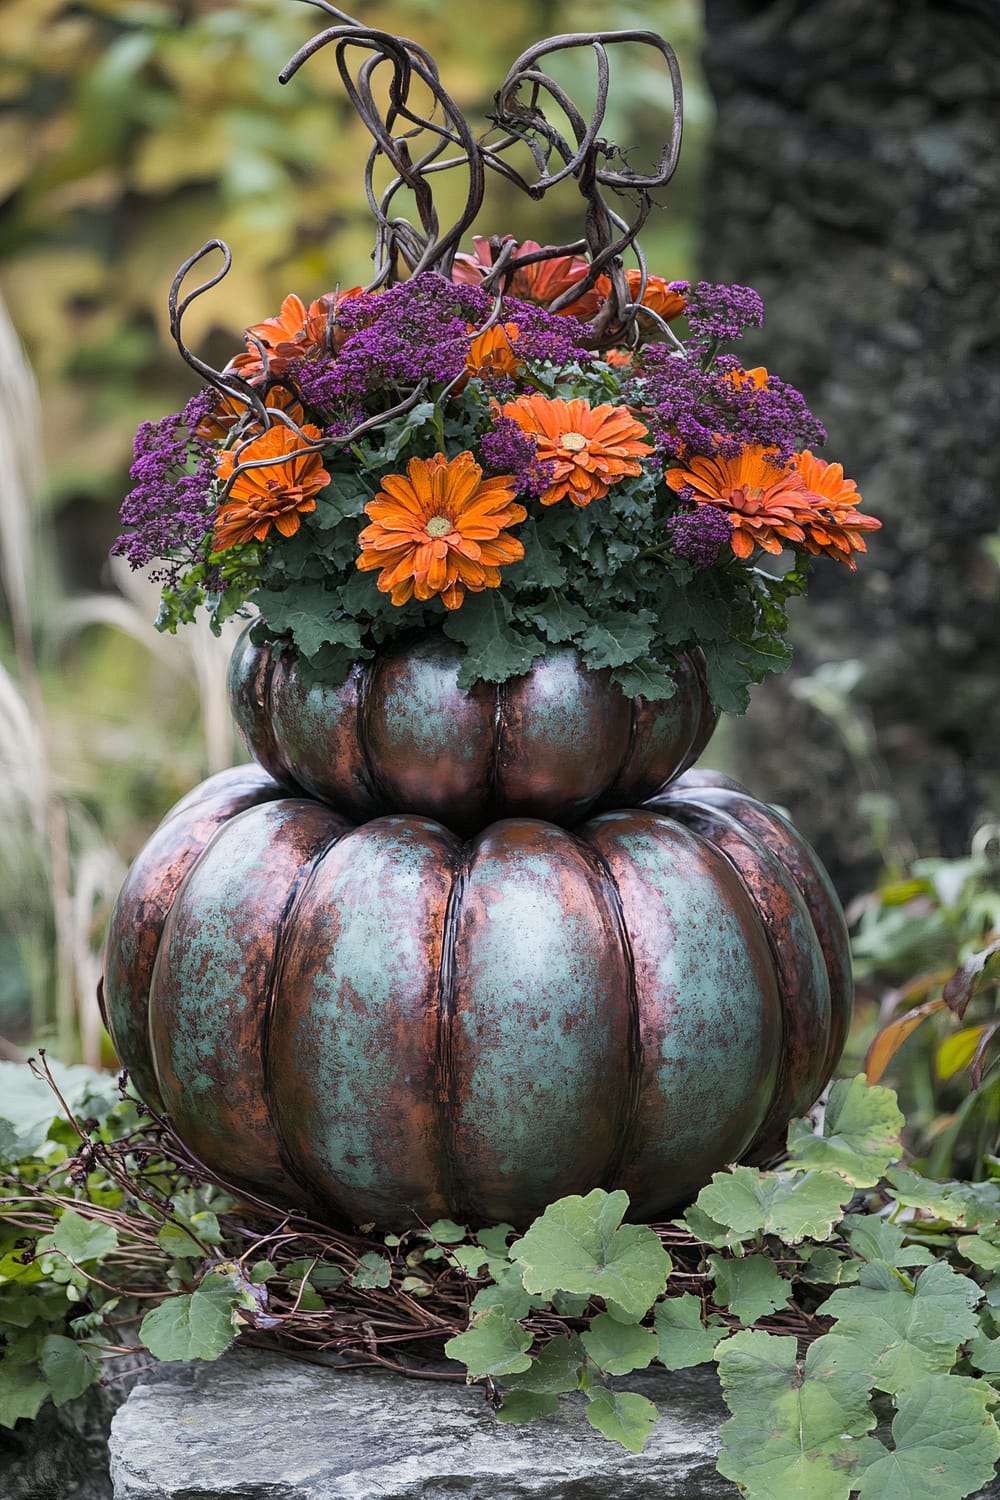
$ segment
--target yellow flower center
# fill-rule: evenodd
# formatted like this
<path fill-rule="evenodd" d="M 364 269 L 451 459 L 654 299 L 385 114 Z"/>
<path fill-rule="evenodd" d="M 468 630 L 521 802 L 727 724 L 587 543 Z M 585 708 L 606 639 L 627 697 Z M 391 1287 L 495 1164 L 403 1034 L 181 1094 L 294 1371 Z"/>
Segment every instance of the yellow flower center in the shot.
<path fill-rule="evenodd" d="M 451 520 L 441 515 L 435 515 L 428 520 L 425 527 L 427 534 L 433 538 L 438 538 L 446 535 L 454 528 Z"/>
<path fill-rule="evenodd" d="M 588 441 L 586 437 L 579 433 L 575 432 L 569 432 L 562 435 L 560 440 L 562 446 L 572 452 L 580 452 L 588 446 Z"/>

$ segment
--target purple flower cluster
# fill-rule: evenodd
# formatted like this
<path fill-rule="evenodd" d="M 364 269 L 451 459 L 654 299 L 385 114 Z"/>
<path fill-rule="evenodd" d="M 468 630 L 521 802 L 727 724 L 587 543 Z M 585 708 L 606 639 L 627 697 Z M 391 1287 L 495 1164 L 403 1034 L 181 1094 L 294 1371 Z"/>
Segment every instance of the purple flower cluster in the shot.
<path fill-rule="evenodd" d="M 171 584 L 197 556 L 199 545 L 213 524 L 215 505 L 210 489 L 215 475 L 215 453 L 211 441 L 195 436 L 197 425 L 214 410 L 219 398 L 215 390 L 207 389 L 190 399 L 182 412 L 139 425 L 134 442 L 134 461 L 129 474 L 135 486 L 124 500 L 120 512 L 124 530 L 111 548 L 113 554 L 124 555 L 133 569 L 143 568 L 155 559 L 164 559 L 180 552 L 183 558 L 155 576 Z"/>
<path fill-rule="evenodd" d="M 301 362 L 293 373 L 305 403 L 322 412 L 339 415 L 370 403 L 373 397 L 385 406 L 385 393 L 401 393 L 419 383 L 446 384 L 463 375 L 470 341 L 469 328 L 483 325 L 493 313 L 493 299 L 477 287 L 451 283 L 430 271 L 386 290 L 349 299 L 338 309 L 338 329 L 346 337 L 335 358 L 314 363 Z M 520 359 L 564 363 L 589 357 L 574 339 L 572 320 L 555 316 L 536 306 L 505 298 L 503 317 L 518 324 L 517 353 Z"/>
<path fill-rule="evenodd" d="M 666 345 L 651 345 L 642 351 L 642 366 L 626 389 L 628 403 L 643 408 L 643 416 L 657 444 L 674 457 L 706 456 L 735 457 L 746 447 L 757 446 L 775 450 L 778 462 L 785 462 L 799 449 L 823 444 L 827 433 L 810 412 L 800 392 L 772 375 L 761 385 L 731 377 L 742 368 L 730 355 L 715 359 L 706 372 L 697 360 L 674 355 Z"/>
<path fill-rule="evenodd" d="M 699 282 L 692 286 L 682 283 L 671 284 L 685 296 L 685 313 L 694 342 L 701 344 L 715 340 L 738 339 L 746 328 L 761 328 L 763 321 L 763 304 L 757 292 L 750 287 Z"/>
<path fill-rule="evenodd" d="M 492 429 L 483 434 L 480 440 L 480 454 L 487 472 L 496 475 L 514 475 L 519 481 L 519 493 L 537 498 L 551 484 L 555 466 L 553 462 L 536 460 L 536 445 L 512 418 L 497 415 Z"/>
<path fill-rule="evenodd" d="M 666 529 L 670 535 L 674 554 L 690 562 L 701 571 L 714 565 L 725 545 L 729 542 L 733 529 L 731 521 L 724 511 L 713 505 L 701 505 L 692 513 L 678 515 L 666 521 Z"/>

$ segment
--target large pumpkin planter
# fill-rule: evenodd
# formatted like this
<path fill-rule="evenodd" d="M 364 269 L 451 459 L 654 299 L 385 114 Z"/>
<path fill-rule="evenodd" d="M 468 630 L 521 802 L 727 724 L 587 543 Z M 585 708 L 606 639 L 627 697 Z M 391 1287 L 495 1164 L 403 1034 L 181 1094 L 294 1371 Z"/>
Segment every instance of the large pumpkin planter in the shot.
<path fill-rule="evenodd" d="M 682 653 L 674 673 L 677 689 L 672 698 L 658 702 L 626 697 L 606 672 L 587 672 L 572 649 L 553 650 L 525 675 L 502 684 L 479 682 L 468 693 L 456 685 L 463 649 L 443 637 L 424 637 L 356 665 L 339 687 L 301 681 L 294 652 L 276 653 L 270 645 L 255 646 L 246 632 L 237 646 L 229 673 L 233 714 L 250 753 L 279 783 L 320 798 L 359 822 L 392 810 L 426 814 L 466 837 L 501 817 L 524 814 L 564 824 L 578 820 L 594 807 L 636 806 L 693 763 L 707 744 L 718 718 L 708 696 L 701 652 Z"/>
<path fill-rule="evenodd" d="M 285 796 L 265 773 L 244 768 L 215 777 L 172 812 L 135 863 L 117 904 L 109 943 L 105 991 L 111 1033 L 140 1090 L 167 1112 L 189 1147 L 217 1172 L 250 1190 L 347 1218 L 398 1228 L 445 1214 L 470 1222 L 528 1221 L 555 1197 L 600 1186 L 626 1188 L 636 1217 L 655 1218 L 692 1196 L 713 1171 L 742 1156 L 768 1149 L 790 1116 L 811 1105 L 837 1061 L 851 1001 L 846 936 L 837 900 L 809 848 L 778 815 L 724 779 L 692 772 L 644 808 L 605 812 L 570 831 L 539 819 L 507 818 L 465 843 L 440 823 L 414 814 L 381 816 L 359 826 L 318 801 Z"/>

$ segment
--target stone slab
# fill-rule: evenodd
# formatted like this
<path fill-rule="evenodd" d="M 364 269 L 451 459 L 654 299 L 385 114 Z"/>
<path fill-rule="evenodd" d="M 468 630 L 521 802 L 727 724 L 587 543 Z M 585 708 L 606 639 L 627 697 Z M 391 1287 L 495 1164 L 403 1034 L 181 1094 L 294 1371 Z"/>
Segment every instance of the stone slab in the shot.
<path fill-rule="evenodd" d="M 256 1351 L 236 1348 L 218 1362 L 163 1366 L 143 1378 L 113 1419 L 111 1469 L 115 1500 L 417 1500 L 612 1500 L 735 1500 L 737 1488 L 717 1474 L 718 1425 L 727 1416 L 712 1369 L 630 1376 L 627 1385 L 654 1399 L 662 1414 L 642 1455 L 634 1455 L 595 1432 L 584 1419 L 581 1397 L 565 1397 L 558 1415 L 522 1427 L 497 1423 L 479 1387 L 402 1378 L 393 1374 L 319 1367 Z"/>

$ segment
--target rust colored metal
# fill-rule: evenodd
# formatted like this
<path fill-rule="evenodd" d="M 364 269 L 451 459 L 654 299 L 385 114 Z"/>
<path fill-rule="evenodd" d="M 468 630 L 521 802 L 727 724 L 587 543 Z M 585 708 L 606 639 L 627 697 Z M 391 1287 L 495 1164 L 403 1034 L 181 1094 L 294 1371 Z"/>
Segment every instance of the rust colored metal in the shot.
<path fill-rule="evenodd" d="M 479 682 L 468 693 L 456 685 L 462 649 L 440 636 L 383 652 L 372 662 L 357 665 L 339 687 L 300 681 L 293 653 L 275 656 L 270 645 L 254 646 L 247 633 L 235 649 L 230 676 L 233 711 L 248 749 L 268 772 L 292 789 L 301 788 L 359 821 L 392 810 L 430 815 L 463 837 L 472 835 L 499 818 L 522 814 L 570 825 L 598 807 L 638 805 L 670 779 L 699 752 L 716 722 L 697 652 L 681 655 L 676 671 L 677 693 L 663 703 L 625 697 L 606 672 L 584 671 L 572 649 L 553 650 L 526 675 L 499 685 Z"/>
<path fill-rule="evenodd" d="M 328 1216 L 401 1228 L 445 1214 L 465 1221 L 526 1223 L 557 1195 L 624 1186 L 639 1217 L 658 1217 L 691 1197 L 716 1169 L 755 1149 L 825 1082 L 831 1019 L 825 961 L 808 895 L 748 826 L 760 805 L 729 786 L 705 786 L 700 776 L 646 808 L 601 812 L 572 832 L 535 818 L 509 817 L 465 842 L 436 821 L 411 814 L 382 816 L 356 826 L 318 801 L 275 797 L 274 782 L 246 769 L 171 815 L 119 898 L 106 980 L 109 1014 L 124 1063 L 153 1084 L 155 1097 L 193 1151 L 218 1173 L 275 1200 L 322 1205 Z M 743 821 L 706 803 L 716 792 L 740 800 Z M 785 825 L 802 869 L 810 857 Z M 133 934 L 133 964 L 123 950 L 124 934 Z"/>

